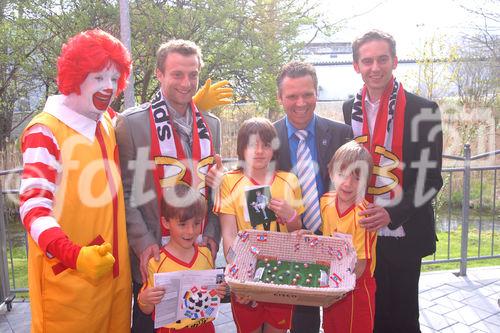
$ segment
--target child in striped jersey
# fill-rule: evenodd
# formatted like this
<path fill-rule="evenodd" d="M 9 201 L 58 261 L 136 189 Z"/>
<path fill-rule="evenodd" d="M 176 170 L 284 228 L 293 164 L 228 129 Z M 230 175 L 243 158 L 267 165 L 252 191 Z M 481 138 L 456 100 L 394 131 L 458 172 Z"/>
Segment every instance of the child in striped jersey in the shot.
<path fill-rule="evenodd" d="M 138 296 L 139 307 L 144 314 L 153 314 L 156 305 L 160 302 L 167 291 L 162 287 L 154 287 L 154 273 L 188 270 L 205 270 L 214 268 L 214 262 L 210 250 L 206 247 L 199 247 L 196 242 L 201 232 L 201 227 L 207 211 L 206 201 L 199 192 L 184 184 L 178 184 L 173 187 L 164 189 L 161 211 L 161 222 L 170 233 L 170 238 L 168 242 L 160 251 L 160 260 L 150 259 L 148 263 L 148 280 L 143 286 Z M 172 332 L 187 333 L 216 333 L 212 322 L 213 318 L 202 318 L 194 320 L 187 318 L 156 329 L 155 333 L 168 333 Z M 221 283 L 217 289 L 219 297 L 223 298 L 226 293 L 226 283 Z"/>
<path fill-rule="evenodd" d="M 376 240 L 376 232 L 368 232 L 358 224 L 358 220 L 362 218 L 358 213 L 366 208 L 367 202 L 364 198 L 372 172 L 373 162 L 370 153 L 361 145 L 354 141 L 350 141 L 339 148 L 334 155 L 328 166 L 330 177 L 336 191 L 325 193 L 320 200 L 320 205 L 322 220 L 322 230 L 324 236 L 332 236 L 335 232 L 351 234 L 357 257 L 357 262 L 354 269 L 356 276 L 356 288 L 344 298 L 323 311 L 323 328 L 325 333 L 340 332 L 372 333 L 373 329 L 375 305 L 374 299 L 376 286 L 374 277 Z"/>
<path fill-rule="evenodd" d="M 300 216 L 304 211 L 300 186 L 297 177 L 291 173 L 274 170 L 274 164 L 276 149 L 278 145 L 276 131 L 271 122 L 263 118 L 251 118 L 244 122 L 239 130 L 237 140 L 237 154 L 240 167 L 236 170 L 228 172 L 223 176 L 215 201 L 214 212 L 218 214 L 221 222 L 224 252 L 227 258 L 228 251 L 238 231 L 250 229 L 290 232 L 301 228 L 301 221 Z M 284 332 L 290 328 L 293 306 L 289 305 L 263 302 L 256 303 L 241 295 L 232 295 L 231 299 L 233 315 L 238 333 L 269 332 Z M 247 206 L 245 195 L 246 189 L 263 185 L 270 186 L 271 198 L 267 207 L 273 211 L 277 218 L 269 223 L 252 226 L 248 215 L 244 213 Z"/>

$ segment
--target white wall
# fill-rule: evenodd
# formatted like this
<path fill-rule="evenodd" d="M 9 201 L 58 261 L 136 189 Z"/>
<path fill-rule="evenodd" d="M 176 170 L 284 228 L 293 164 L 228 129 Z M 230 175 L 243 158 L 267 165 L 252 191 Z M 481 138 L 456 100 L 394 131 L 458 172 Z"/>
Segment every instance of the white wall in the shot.
<path fill-rule="evenodd" d="M 334 101 L 345 100 L 355 95 L 361 89 L 363 82 L 360 75 L 356 73 L 351 63 L 347 64 L 315 65 L 318 77 L 319 89 L 319 101 Z M 414 92 L 419 82 L 419 65 L 414 62 L 404 62 L 399 63 L 394 73 L 395 77 L 399 80 L 408 91 Z M 435 80 L 438 84 L 439 89 L 435 91 L 435 95 L 441 97 L 454 95 L 456 91 L 455 86 L 450 81 L 449 76 L 450 72 L 448 64 L 440 63 L 433 64 L 437 78 Z M 423 95 L 427 94 L 425 86 L 421 83 L 421 90 Z M 424 81 L 422 73 L 420 74 L 420 82 Z"/>

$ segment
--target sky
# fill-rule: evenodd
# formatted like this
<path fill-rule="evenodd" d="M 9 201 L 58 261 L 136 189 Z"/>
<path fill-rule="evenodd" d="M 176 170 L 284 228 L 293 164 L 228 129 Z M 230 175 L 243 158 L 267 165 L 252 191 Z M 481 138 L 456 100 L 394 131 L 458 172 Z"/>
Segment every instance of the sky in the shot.
<path fill-rule="evenodd" d="M 479 17 L 467 12 L 460 4 L 476 9 L 484 8 L 491 12 L 500 13 L 500 0 L 358 0 L 354 1 L 342 0 L 320 0 L 324 11 L 333 22 L 343 21 L 344 28 L 329 40 L 351 42 L 358 36 L 371 29 L 376 28 L 387 32 L 395 37 L 397 44 L 397 51 L 400 58 L 412 57 L 418 47 L 434 35 L 444 36 L 446 40 L 452 41 L 465 33 L 472 33 L 474 25 L 481 24 Z M 497 21 L 496 33 L 500 35 L 500 27 Z"/>

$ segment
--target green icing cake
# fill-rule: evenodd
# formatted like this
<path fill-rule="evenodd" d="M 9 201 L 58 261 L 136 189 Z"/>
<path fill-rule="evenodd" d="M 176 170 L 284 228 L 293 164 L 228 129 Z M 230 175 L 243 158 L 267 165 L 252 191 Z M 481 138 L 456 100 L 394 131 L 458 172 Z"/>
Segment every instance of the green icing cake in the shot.
<path fill-rule="evenodd" d="M 325 264 L 296 262 L 263 258 L 257 259 L 254 281 L 258 281 L 266 283 L 284 285 L 295 285 L 305 287 L 328 287 L 328 278 L 329 266 Z"/>

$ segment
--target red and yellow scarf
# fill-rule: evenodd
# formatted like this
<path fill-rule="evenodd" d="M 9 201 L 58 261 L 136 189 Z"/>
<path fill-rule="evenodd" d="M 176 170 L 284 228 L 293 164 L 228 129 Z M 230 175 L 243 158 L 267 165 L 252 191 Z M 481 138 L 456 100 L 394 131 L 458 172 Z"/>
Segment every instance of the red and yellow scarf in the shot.
<path fill-rule="evenodd" d="M 390 205 L 389 201 L 397 199 L 401 193 L 403 182 L 402 172 L 403 168 L 403 140 L 406 99 L 404 90 L 401 84 L 393 77 L 381 97 L 372 136 L 370 133 L 365 103 L 367 91 L 366 84 L 355 97 L 352 112 L 352 127 L 355 139 L 358 143 L 363 143 L 372 155 L 374 166 L 369 188 L 368 189 L 367 200 L 383 206 Z"/>
<path fill-rule="evenodd" d="M 167 103 L 164 99 L 160 89 L 155 95 L 152 101 L 150 111 L 151 141 L 151 158 L 155 163 L 156 167 L 154 171 L 156 191 L 158 195 L 158 204 L 161 213 L 162 192 L 161 188 L 173 186 L 178 183 L 184 183 L 198 189 L 202 195 L 206 198 L 208 197 L 208 188 L 205 182 L 205 177 L 211 167 L 214 163 L 214 151 L 212 141 L 212 136 L 201 112 L 200 113 L 192 101 L 188 111 L 192 112 L 193 125 L 192 140 L 192 154 L 191 161 L 187 160 L 178 134 L 173 126 Z M 170 233 L 162 225 L 162 236 L 166 236 Z M 201 227 L 203 232 L 205 224 Z"/>

